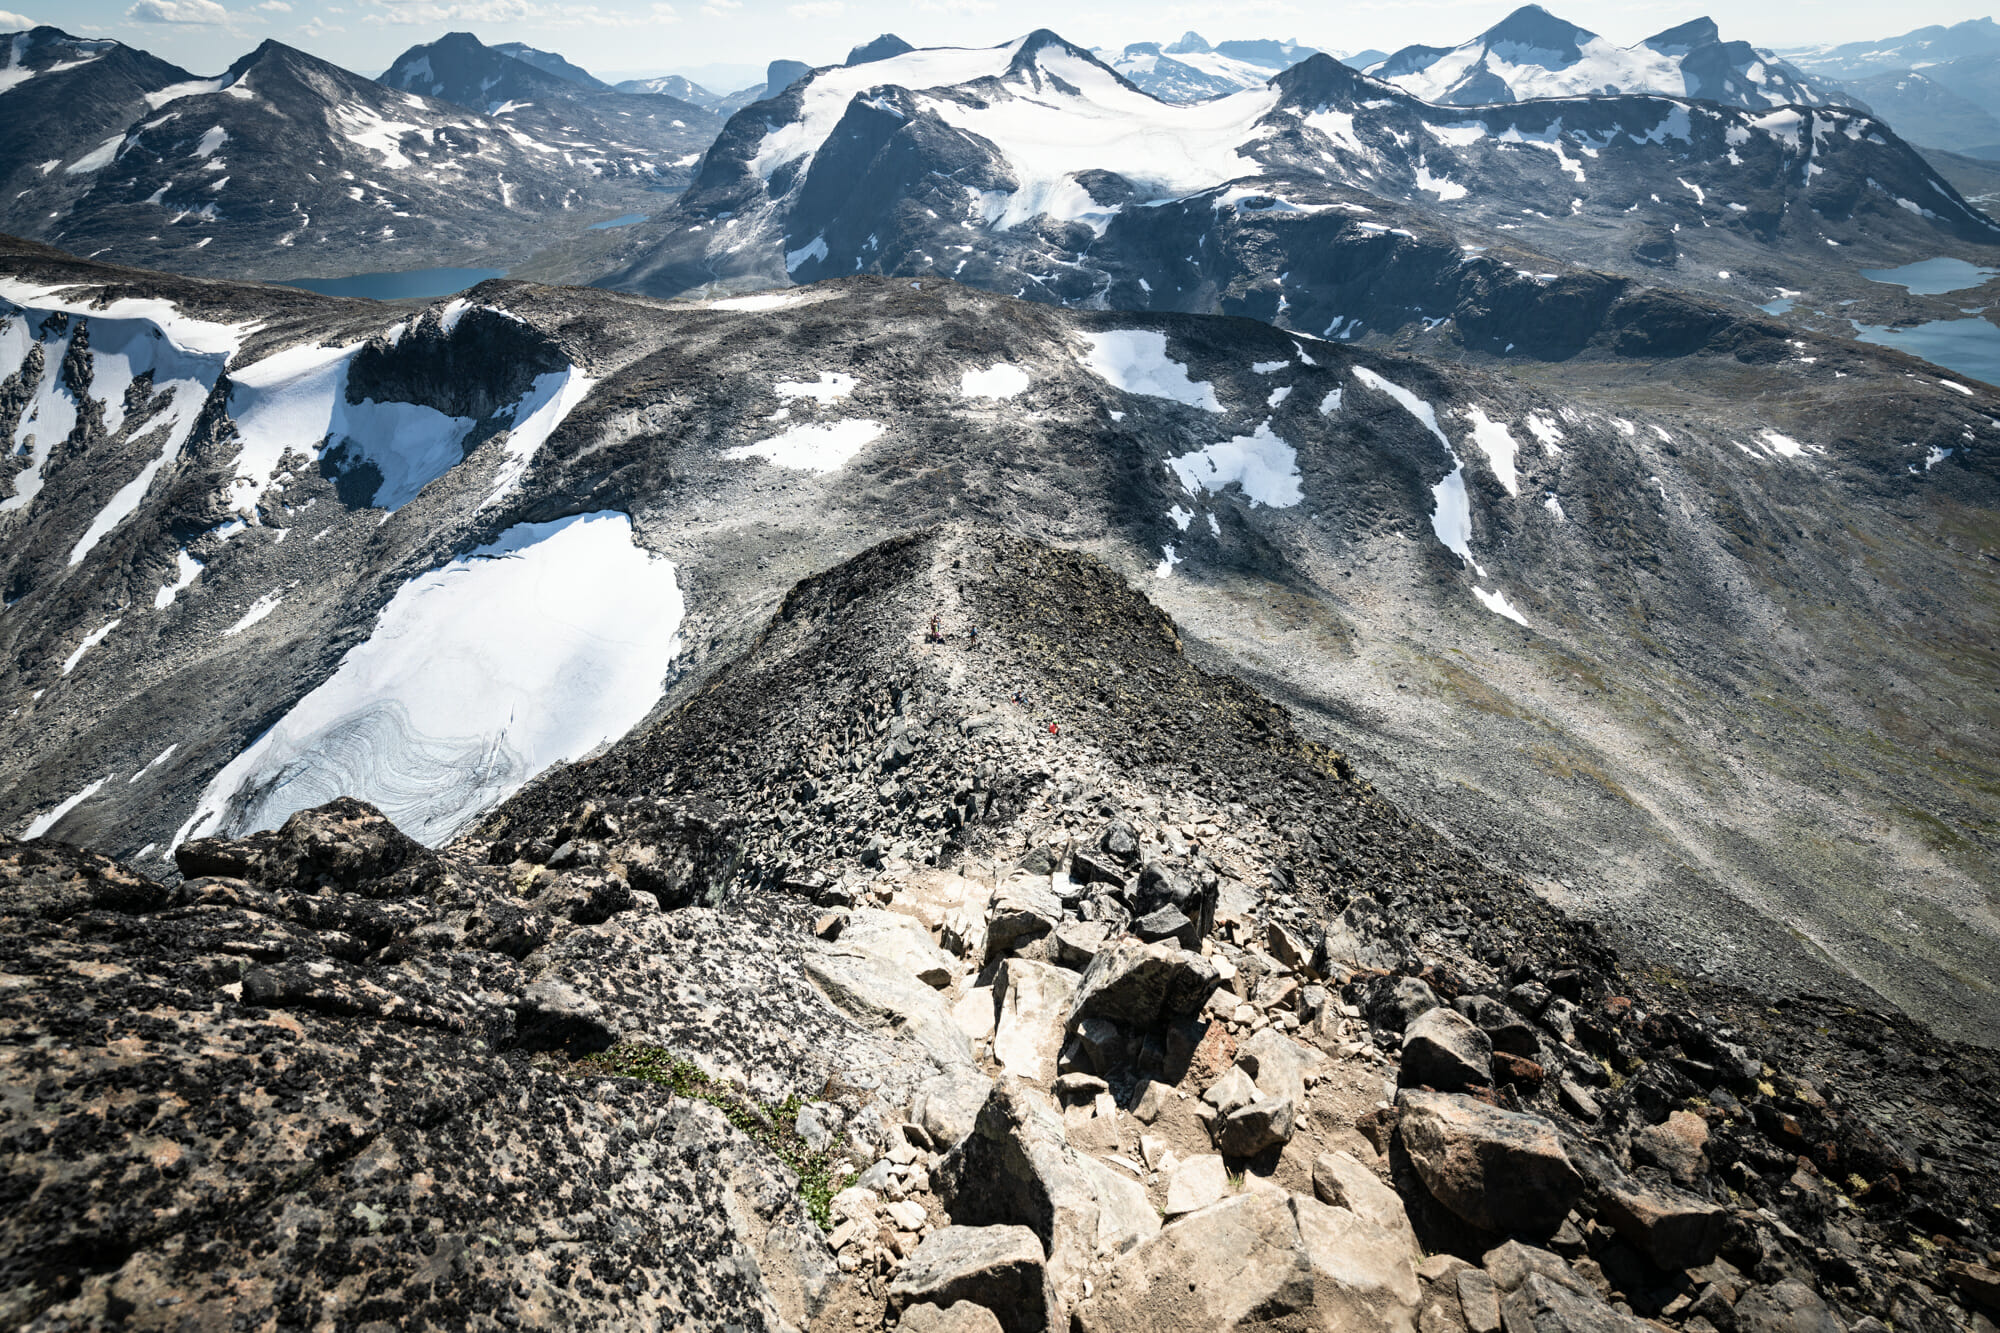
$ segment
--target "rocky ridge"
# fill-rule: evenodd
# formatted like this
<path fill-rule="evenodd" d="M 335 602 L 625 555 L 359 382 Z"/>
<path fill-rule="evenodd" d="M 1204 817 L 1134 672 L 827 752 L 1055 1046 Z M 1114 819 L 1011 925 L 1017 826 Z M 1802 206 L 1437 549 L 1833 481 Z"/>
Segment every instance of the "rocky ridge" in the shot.
<path fill-rule="evenodd" d="M 639 1316 L 692 1326 L 945 1329 L 1286 1328 L 1826 1330 L 1991 1328 L 1995 1071 L 1991 1053 L 1939 1043 L 1903 1019 L 1808 997 L 1774 1003 L 1635 958 L 1383 799 L 1344 757 L 1302 738 L 1286 711 L 1191 663 L 1174 624 L 1095 559 L 970 526 L 892 540 L 797 587 L 752 647 L 681 707 L 597 758 L 556 771 L 442 853 L 421 848 L 354 801 L 297 814 L 278 832 L 184 844 L 173 885 L 59 843 L 0 843 L 0 1045 L 11 1161 L 1 1276 L 9 1322 L 37 1329 L 119 1317 L 137 1327 L 253 1321 L 619 1327 Z"/>

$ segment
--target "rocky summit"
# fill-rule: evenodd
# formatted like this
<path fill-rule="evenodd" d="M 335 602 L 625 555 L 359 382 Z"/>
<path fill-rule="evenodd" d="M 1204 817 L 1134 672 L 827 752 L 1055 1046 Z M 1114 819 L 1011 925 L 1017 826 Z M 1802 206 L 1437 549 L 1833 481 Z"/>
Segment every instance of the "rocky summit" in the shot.
<path fill-rule="evenodd" d="M 1100 560 L 972 522 L 892 538 L 797 584 L 742 652 L 622 741 L 544 776 L 435 851 L 351 798 L 297 812 L 272 831 L 183 842 L 165 879 L 64 843 L 0 841 L 0 1135 L 6 1144 L 0 1318 L 8 1327 L 988 1329 L 1801 1330 L 1988 1329 L 1999 1299 L 1995 1058 L 1877 1009 L 1803 997 L 1776 1002 L 1634 956 L 1384 798 L 1347 757 L 1302 734 L 1288 710 L 1194 661 L 1179 627 Z"/>

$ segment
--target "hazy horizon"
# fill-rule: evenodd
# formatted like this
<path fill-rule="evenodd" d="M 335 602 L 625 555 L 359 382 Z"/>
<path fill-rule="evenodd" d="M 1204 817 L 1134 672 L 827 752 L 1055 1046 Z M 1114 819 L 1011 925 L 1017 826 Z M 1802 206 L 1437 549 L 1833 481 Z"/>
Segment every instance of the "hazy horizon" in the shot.
<path fill-rule="evenodd" d="M 341 4 L 294 0 L 65 0 L 0 10 L 0 31 L 45 22 L 82 36 L 111 36 L 202 74 L 213 74 L 266 38 L 275 38 L 365 74 L 380 73 L 403 51 L 452 31 L 471 31 L 488 43 L 519 41 L 561 54 L 608 81 L 679 72 L 720 93 L 761 80 L 766 63 L 783 57 L 821 66 L 842 61 L 850 48 L 890 31 L 917 45 L 993 46 L 1043 26 L 1086 46 L 1117 47 L 1136 41 L 1171 41 L 1191 29 L 1211 40 L 1283 37 L 1331 51 L 1390 50 L 1416 42 L 1449 47 L 1474 36 L 1515 8 L 1514 4 L 1439 0 L 1411 4 L 1372 0 L 1333 11 L 1274 0 L 1153 6 L 1115 0 L 1080 11 L 1049 4 L 999 6 L 996 0 L 921 0 L 896 4 L 845 0 L 615 0 L 570 5 L 523 0 L 346 0 Z M 1986 17 L 1987 10 L 1948 5 L 1924 6 L 1886 18 L 1871 5 L 1805 2 L 1768 6 L 1720 19 L 1724 36 L 1775 49 L 1883 38 L 1921 27 Z M 1642 2 L 1549 4 L 1551 11 L 1624 46 L 1702 14 L 1700 5 Z"/>

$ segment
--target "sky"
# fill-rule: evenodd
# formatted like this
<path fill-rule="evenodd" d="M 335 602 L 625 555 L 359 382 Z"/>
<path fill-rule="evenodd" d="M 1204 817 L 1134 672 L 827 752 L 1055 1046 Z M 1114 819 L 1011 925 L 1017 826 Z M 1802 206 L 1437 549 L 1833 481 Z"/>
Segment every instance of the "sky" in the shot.
<path fill-rule="evenodd" d="M 202 74 L 216 73 L 267 37 L 278 39 L 365 74 L 379 73 L 402 51 L 452 30 L 470 30 L 487 42 L 520 41 L 558 52 L 604 78 L 685 72 L 719 91 L 761 81 L 763 64 L 776 57 L 835 64 L 853 46 L 890 30 L 917 45 L 992 45 L 1044 26 L 1081 45 L 1121 47 L 1132 41 L 1169 41 L 1191 28 L 1212 41 L 1283 36 L 1338 53 L 1411 44 L 1454 45 L 1493 24 L 1514 6 L 1506 0 L 1353 0 L 1342 6 L 1299 0 L 1084 0 L 1086 7 L 1036 0 L 482 0 L 0 0 L 0 30 L 48 22 L 78 35 L 114 37 Z M 1983 17 L 1991 8 L 1919 3 L 1887 10 L 1866 0 L 1780 0 L 1735 12 L 1710 2 L 1726 37 L 1779 48 L 1889 36 L 1923 25 Z M 1544 0 L 1555 13 L 1624 45 L 1703 13 L 1702 0 Z"/>

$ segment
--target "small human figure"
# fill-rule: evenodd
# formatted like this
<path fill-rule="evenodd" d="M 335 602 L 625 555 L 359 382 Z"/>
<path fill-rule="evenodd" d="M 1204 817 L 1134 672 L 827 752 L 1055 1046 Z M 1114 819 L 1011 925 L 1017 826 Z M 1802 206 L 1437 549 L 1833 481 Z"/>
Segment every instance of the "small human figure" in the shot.
<path fill-rule="evenodd" d="M 939 627 L 939 617 L 935 614 L 931 617 L 927 641 L 933 643 L 941 642 L 942 638 Z"/>
<path fill-rule="evenodd" d="M 978 648 L 978 632 L 976 627 L 970 627 L 967 632 L 967 636 L 970 648 Z"/>

